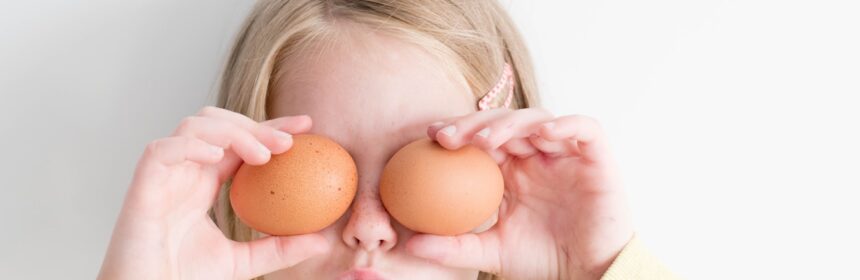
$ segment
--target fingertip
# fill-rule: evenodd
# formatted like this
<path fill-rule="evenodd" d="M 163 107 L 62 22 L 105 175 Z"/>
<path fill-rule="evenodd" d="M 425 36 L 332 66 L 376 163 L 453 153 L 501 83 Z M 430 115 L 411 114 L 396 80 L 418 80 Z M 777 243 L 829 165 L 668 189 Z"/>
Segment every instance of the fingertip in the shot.
<path fill-rule="evenodd" d="M 259 149 L 251 154 L 243 156 L 242 159 L 245 163 L 250 165 L 257 166 L 263 165 L 267 163 L 271 158 L 271 152 L 261 144 L 262 148 L 257 148 Z M 262 150 L 265 149 L 265 152 Z"/>
<path fill-rule="evenodd" d="M 427 129 L 427 136 L 431 139 L 435 141 L 436 141 L 437 137 L 436 136 L 439 131 L 443 126 L 445 122 L 438 121 L 440 122 L 435 122 L 429 125 Z"/>
<path fill-rule="evenodd" d="M 449 125 L 440 129 L 438 133 L 442 135 L 437 135 L 437 137 L 440 136 L 444 136 L 451 137 L 455 136 L 458 130 L 456 126 L 454 125 Z"/>
<path fill-rule="evenodd" d="M 273 119 L 263 122 L 263 124 L 270 126 L 278 130 L 284 131 L 293 134 L 303 133 L 309 131 L 313 125 L 313 119 L 308 115 L 298 115 L 294 116 L 286 116 Z"/>
<path fill-rule="evenodd" d="M 443 147 L 450 150 L 455 150 L 460 148 L 463 144 L 458 143 L 457 127 L 453 125 L 449 125 L 441 129 L 435 134 L 436 138 L 435 140 Z"/>
<path fill-rule="evenodd" d="M 212 145 L 208 145 L 208 163 L 216 163 L 220 161 L 224 156 L 225 155 L 224 148 L 218 146 Z"/>
<path fill-rule="evenodd" d="M 444 256 L 447 250 L 446 247 L 440 246 L 444 244 L 439 244 L 445 237 L 422 234 L 418 234 L 411 237 L 409 241 L 407 241 L 406 248 L 407 252 L 417 257 L 436 261 L 440 261 Z"/>
<path fill-rule="evenodd" d="M 280 154 L 281 154 L 288 151 L 292 146 L 294 142 L 292 135 L 290 135 L 284 132 L 280 132 L 289 135 L 289 137 L 280 138 L 276 147 L 271 148 L 271 154 L 275 155 Z"/>
<path fill-rule="evenodd" d="M 455 150 L 459 148 L 450 138 L 449 136 L 441 135 L 437 134 L 436 142 L 441 146 L 446 149 L 451 150 Z"/>
<path fill-rule="evenodd" d="M 302 130 L 305 131 L 309 130 L 313 125 L 313 121 L 311 117 L 308 115 L 299 115 L 297 117 L 299 121 L 302 125 L 301 126 Z"/>
<path fill-rule="evenodd" d="M 265 153 L 261 153 L 259 156 L 258 163 L 258 165 L 262 165 L 265 164 L 271 159 L 272 153 L 267 149 Z"/>
<path fill-rule="evenodd" d="M 253 160 L 245 161 L 245 163 L 254 166 L 261 166 L 267 164 L 270 159 L 270 157 L 268 156 L 266 157 L 261 159 L 257 159 Z"/>

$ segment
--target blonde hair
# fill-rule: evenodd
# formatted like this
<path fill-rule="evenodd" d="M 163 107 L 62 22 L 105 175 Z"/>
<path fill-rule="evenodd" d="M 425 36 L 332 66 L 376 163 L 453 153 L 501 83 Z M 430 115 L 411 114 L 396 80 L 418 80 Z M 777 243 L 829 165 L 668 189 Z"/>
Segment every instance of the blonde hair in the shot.
<path fill-rule="evenodd" d="M 514 70 L 513 109 L 538 106 L 537 90 L 531 61 L 525 45 L 513 22 L 502 7 L 494 0 L 264 0 L 257 3 L 240 31 L 221 78 L 217 106 L 243 114 L 257 121 L 267 120 L 269 91 L 289 66 L 280 63 L 288 58 L 305 51 L 313 44 L 337 35 L 338 22 L 360 24 L 412 42 L 451 65 L 452 75 L 462 75 L 473 93 L 476 101 L 498 81 L 507 62 Z M 221 190 L 211 214 L 216 223 L 227 236 L 238 241 L 248 241 L 254 238 L 255 233 L 235 216 L 228 199 L 229 187 L 228 182 Z M 482 272 L 479 279 L 495 279 L 493 275 Z"/>

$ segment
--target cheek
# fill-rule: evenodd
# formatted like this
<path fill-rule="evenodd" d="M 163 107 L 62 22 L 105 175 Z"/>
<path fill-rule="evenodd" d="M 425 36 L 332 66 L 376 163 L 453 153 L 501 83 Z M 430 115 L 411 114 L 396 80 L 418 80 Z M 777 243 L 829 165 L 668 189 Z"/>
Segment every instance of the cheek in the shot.
<path fill-rule="evenodd" d="M 396 219 L 391 218 L 391 224 L 398 237 L 400 241 L 395 246 L 394 250 L 399 251 L 405 252 L 405 246 L 409 239 L 413 236 L 419 234 L 405 227 L 395 220 Z"/>
<path fill-rule="evenodd" d="M 322 230 L 320 233 L 334 246 L 340 246 L 342 242 L 341 235 L 349 220 L 352 214 L 351 206 L 336 222 Z"/>

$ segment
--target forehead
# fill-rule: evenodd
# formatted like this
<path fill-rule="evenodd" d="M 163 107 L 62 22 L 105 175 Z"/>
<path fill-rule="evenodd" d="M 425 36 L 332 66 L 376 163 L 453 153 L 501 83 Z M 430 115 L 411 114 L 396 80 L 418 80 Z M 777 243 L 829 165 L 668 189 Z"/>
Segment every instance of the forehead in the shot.
<path fill-rule="evenodd" d="M 446 70 L 449 65 L 417 46 L 392 36 L 366 29 L 358 29 L 348 34 L 320 44 L 316 47 L 282 61 L 283 75 L 274 86 L 269 106 L 270 117 L 304 114 L 310 115 L 314 123 L 312 133 L 329 136 L 352 152 L 366 150 L 370 144 L 387 149 L 396 149 L 410 141 L 422 137 L 428 124 L 446 118 L 466 114 L 475 110 L 474 98 L 461 74 Z"/>

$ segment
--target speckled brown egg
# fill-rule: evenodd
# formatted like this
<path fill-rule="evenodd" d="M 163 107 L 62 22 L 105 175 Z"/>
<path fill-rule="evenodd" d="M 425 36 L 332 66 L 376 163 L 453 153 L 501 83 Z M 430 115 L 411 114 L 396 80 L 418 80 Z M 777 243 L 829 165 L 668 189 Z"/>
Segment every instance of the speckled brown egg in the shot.
<path fill-rule="evenodd" d="M 441 235 L 455 235 L 468 232 L 481 225 L 491 217 L 500 206 L 504 189 L 503 177 L 497 164 L 487 153 L 473 146 L 468 146 L 455 150 L 448 150 L 429 139 L 422 139 L 406 145 L 391 158 L 385 167 L 380 182 L 380 197 L 386 209 L 399 223 L 414 231 Z"/>
<path fill-rule="evenodd" d="M 256 230 L 271 235 L 295 235 L 316 232 L 335 222 L 348 208 L 356 192 L 357 184 L 357 170 L 353 159 L 345 149 L 330 139 L 321 135 L 293 135 L 293 145 L 287 152 L 273 156 L 269 162 L 260 166 L 256 166 L 245 164 L 240 167 L 233 180 L 230 191 L 230 201 L 237 216 L 246 224 Z"/>

